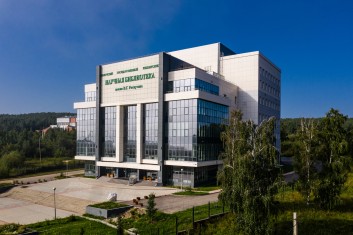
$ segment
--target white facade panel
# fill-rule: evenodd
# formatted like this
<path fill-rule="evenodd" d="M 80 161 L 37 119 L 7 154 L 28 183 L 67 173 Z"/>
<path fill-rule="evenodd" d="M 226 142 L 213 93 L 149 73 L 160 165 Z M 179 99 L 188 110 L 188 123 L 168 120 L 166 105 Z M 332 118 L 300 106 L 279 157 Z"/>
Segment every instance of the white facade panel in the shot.
<path fill-rule="evenodd" d="M 126 162 L 121 163 L 113 162 L 105 162 L 99 161 L 98 163 L 97 161 L 97 166 L 113 167 L 120 168 L 136 169 L 143 170 L 159 171 L 160 170 L 160 166 L 158 165 L 142 164 Z"/>
<path fill-rule="evenodd" d="M 158 102 L 159 55 L 155 55 L 151 56 L 136 59 L 105 65 L 102 66 L 101 87 L 101 106 L 113 105 L 134 104 L 139 103 L 143 103 L 147 100 L 154 102 Z"/>
<path fill-rule="evenodd" d="M 208 71 L 212 71 L 218 73 L 219 71 L 219 52 L 220 44 L 218 43 L 202 46 L 186 49 L 170 52 L 167 53 L 169 54 L 204 70 Z"/>
<path fill-rule="evenodd" d="M 223 57 L 223 60 L 221 61 L 223 70 L 223 75 L 227 81 L 231 82 L 239 87 L 238 100 L 238 108 L 242 111 L 244 120 L 252 120 L 258 125 L 258 85 L 259 87 L 258 80 L 259 68 L 258 64 L 259 52 L 252 52 L 254 53 L 249 53 L 234 55 Z"/>
<path fill-rule="evenodd" d="M 90 108 L 94 108 L 96 106 L 96 102 L 78 102 L 74 103 L 74 109 L 79 109 Z"/>

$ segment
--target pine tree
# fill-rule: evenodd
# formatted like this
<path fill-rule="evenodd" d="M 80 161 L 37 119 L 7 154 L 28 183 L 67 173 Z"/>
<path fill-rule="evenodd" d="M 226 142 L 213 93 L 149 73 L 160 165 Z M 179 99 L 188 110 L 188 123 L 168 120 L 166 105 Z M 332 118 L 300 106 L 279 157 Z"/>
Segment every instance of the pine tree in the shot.
<path fill-rule="evenodd" d="M 153 193 L 151 193 L 148 198 L 147 207 L 147 212 L 146 210 L 147 216 L 151 219 L 149 220 L 153 220 L 154 217 L 156 213 L 157 209 L 154 207 L 156 206 L 155 199 L 155 194 Z"/>

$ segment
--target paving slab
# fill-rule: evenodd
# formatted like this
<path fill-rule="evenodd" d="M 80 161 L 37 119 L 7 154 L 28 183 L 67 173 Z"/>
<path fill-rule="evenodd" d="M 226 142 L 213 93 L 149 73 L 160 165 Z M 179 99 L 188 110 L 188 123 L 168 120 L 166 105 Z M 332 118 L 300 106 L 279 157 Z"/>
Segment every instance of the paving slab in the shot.
<path fill-rule="evenodd" d="M 8 223 L 12 223 L 27 224 L 39 222 L 41 221 L 54 219 L 54 208 L 49 207 L 28 202 L 14 199 L 10 198 L 1 198 L 0 203 L 0 220 L 3 224 Z M 62 210 L 57 208 L 56 212 L 57 218 L 67 217 L 74 213 L 67 211 Z"/>
<path fill-rule="evenodd" d="M 174 188 L 170 188 L 149 186 L 144 186 L 134 185 L 130 186 L 122 184 L 107 182 L 103 180 L 99 180 L 88 178 L 78 178 L 71 178 L 53 181 L 48 182 L 39 184 L 31 185 L 29 189 L 42 192 L 49 193 L 53 194 L 53 188 L 56 188 L 56 194 L 59 195 L 93 201 L 100 202 L 106 201 L 109 193 L 117 193 L 117 201 L 124 201 L 131 200 L 137 197 L 143 197 L 155 192 L 156 196 L 168 195 L 178 191 L 178 190 Z"/>
<path fill-rule="evenodd" d="M 84 214 L 86 206 L 94 203 L 106 201 L 109 193 L 118 193 L 117 201 L 131 201 L 138 196 L 142 198 L 146 195 L 153 193 L 158 196 L 171 194 L 179 190 L 173 188 L 169 188 L 149 186 L 140 186 L 136 185 L 130 186 L 113 182 L 108 178 L 95 179 L 87 178 L 77 177 L 34 184 L 18 186 L 13 188 L 7 192 L 0 195 L 0 223 L 17 223 L 26 224 L 53 218 L 54 210 L 54 187 L 55 191 L 56 205 L 58 217 L 62 217 L 74 214 Z"/>

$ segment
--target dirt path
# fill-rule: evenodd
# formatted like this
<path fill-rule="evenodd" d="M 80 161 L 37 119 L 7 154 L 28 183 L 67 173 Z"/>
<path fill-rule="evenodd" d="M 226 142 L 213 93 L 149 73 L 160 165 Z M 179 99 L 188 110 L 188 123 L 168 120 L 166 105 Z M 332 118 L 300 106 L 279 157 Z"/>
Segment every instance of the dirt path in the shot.
<path fill-rule="evenodd" d="M 28 188 L 22 188 L 20 185 L 3 194 L 2 193 L 0 197 L 6 197 L 23 201 L 31 202 L 32 203 L 50 207 L 54 207 L 54 197 L 53 193 L 49 193 L 32 190 Z M 79 214 L 84 214 L 86 206 L 90 204 L 94 204 L 97 203 L 93 201 L 76 198 L 65 196 L 56 193 L 56 205 L 57 209 L 61 209 Z"/>

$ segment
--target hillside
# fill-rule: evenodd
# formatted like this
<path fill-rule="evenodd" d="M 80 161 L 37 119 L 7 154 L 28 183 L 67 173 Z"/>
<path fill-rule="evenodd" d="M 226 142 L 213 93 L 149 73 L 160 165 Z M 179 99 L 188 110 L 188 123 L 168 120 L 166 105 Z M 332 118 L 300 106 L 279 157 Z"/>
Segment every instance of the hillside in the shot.
<path fill-rule="evenodd" d="M 46 113 L 40 113 L 18 114 L 14 115 L 6 114 L 0 114 L 0 132 L 5 132 L 13 130 L 18 131 L 29 130 L 33 130 L 31 131 L 42 129 L 56 123 L 56 118 L 66 116 L 76 116 L 76 113 L 59 113 L 50 112 Z"/>

